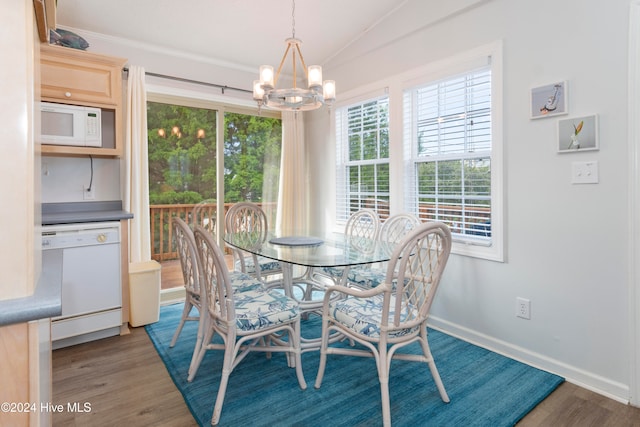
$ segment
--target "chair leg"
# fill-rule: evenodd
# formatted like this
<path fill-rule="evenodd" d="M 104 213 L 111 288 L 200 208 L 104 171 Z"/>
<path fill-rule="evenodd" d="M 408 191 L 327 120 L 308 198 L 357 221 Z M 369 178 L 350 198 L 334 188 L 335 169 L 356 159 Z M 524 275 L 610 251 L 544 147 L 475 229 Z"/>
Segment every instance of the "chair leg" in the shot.
<path fill-rule="evenodd" d="M 429 347 L 427 338 L 426 327 L 424 327 L 421 333 L 421 337 L 420 341 L 424 354 L 428 361 L 428 364 L 431 374 L 442 399 L 444 403 L 449 403 L 450 399 L 447 393 L 436 366 L 435 361 L 433 357 Z"/>
<path fill-rule="evenodd" d="M 188 374 L 190 375 L 194 369 L 197 370 L 196 364 L 198 358 L 200 350 L 201 349 L 204 337 L 204 332 L 208 327 L 206 322 L 207 316 L 200 313 L 198 324 L 198 329 L 196 342 L 194 348 L 191 362 L 189 367 Z"/>
<path fill-rule="evenodd" d="M 384 342 L 379 345 L 379 355 L 376 359 L 381 392 L 381 400 L 383 424 L 384 427 L 390 427 L 391 425 L 390 405 L 389 386 L 389 368 L 390 364 L 386 361 L 388 356 L 386 349 L 386 342 Z"/>
<path fill-rule="evenodd" d="M 301 355 L 300 330 L 301 332 L 300 317 L 294 324 L 293 327 L 293 333 L 291 333 L 290 338 L 292 349 L 293 351 L 291 356 L 295 359 L 295 366 L 297 378 L 301 389 L 305 390 L 307 387 L 302 368 Z"/>
<path fill-rule="evenodd" d="M 383 427 L 391 427 L 390 406 L 390 402 L 388 382 L 388 378 L 384 379 L 380 378 L 381 396 L 382 413 L 383 421 Z"/>
<path fill-rule="evenodd" d="M 173 336 L 169 346 L 171 348 L 173 348 L 182 330 L 186 320 L 193 306 L 189 301 L 185 301 L 185 302 L 180 322 Z"/>
<path fill-rule="evenodd" d="M 235 337 L 228 337 L 224 352 L 224 359 L 221 378 L 217 396 L 215 401 L 211 423 L 211 425 L 217 425 L 220 419 L 223 404 L 230 374 L 233 368 L 233 363 L 235 356 Z"/>
<path fill-rule="evenodd" d="M 450 402 L 450 398 L 449 398 L 436 366 L 433 360 L 429 363 L 429 367 L 435 383 L 437 387 L 443 402 L 448 403 Z"/>
<path fill-rule="evenodd" d="M 321 341 L 320 354 L 320 358 L 318 371 L 316 379 L 314 386 L 318 390 L 321 386 L 325 369 L 327 357 L 328 337 L 329 332 L 328 328 L 329 326 L 329 322 L 323 318 L 322 329 Z"/>
<path fill-rule="evenodd" d="M 187 380 L 189 382 L 191 382 L 195 376 L 201 363 L 204 356 L 207 350 L 207 346 L 210 342 L 213 336 L 214 332 L 213 328 L 209 327 L 205 334 L 196 359 L 194 364 L 190 368 Z"/>

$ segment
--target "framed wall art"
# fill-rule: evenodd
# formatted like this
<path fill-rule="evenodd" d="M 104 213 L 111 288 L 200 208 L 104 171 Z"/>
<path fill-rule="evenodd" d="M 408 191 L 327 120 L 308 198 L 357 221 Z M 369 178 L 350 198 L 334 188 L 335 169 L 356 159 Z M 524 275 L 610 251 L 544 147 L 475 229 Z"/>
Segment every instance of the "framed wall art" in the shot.
<path fill-rule="evenodd" d="M 567 82 L 565 81 L 534 88 L 531 91 L 531 118 L 535 119 L 560 115 L 568 114 L 568 105 Z"/>
<path fill-rule="evenodd" d="M 558 121 L 558 152 L 562 153 L 595 150 L 599 150 L 598 131 L 598 124 L 597 115 L 590 115 L 580 117 L 564 119 Z"/>

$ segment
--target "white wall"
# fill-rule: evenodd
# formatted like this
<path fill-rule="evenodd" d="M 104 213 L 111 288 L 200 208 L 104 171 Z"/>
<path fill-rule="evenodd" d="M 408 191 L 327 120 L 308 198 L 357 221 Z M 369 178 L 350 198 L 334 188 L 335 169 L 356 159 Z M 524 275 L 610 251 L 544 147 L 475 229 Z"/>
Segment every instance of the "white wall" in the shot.
<path fill-rule="evenodd" d="M 402 11 L 402 18 L 369 32 L 355 45 L 340 53 L 325 70 L 335 79 L 343 93 L 497 40 L 503 40 L 505 174 L 506 262 L 497 263 L 453 255 L 433 309 L 434 324 L 475 341 L 560 374 L 571 380 L 622 400 L 629 400 L 630 368 L 629 363 L 627 257 L 627 65 L 629 1 L 542 0 L 535 2 L 500 0 L 488 1 L 450 20 L 433 24 L 397 38 L 407 17 L 428 16 L 428 2 L 411 0 Z M 597 113 L 599 117 L 600 151 L 568 154 L 556 153 L 557 117 L 530 121 L 529 89 L 567 79 L 569 85 L 569 117 Z M 311 116 L 309 132 L 315 146 L 311 174 L 329 170 L 335 159 L 327 148 L 326 126 L 320 126 L 318 112 Z M 571 162 L 590 160 L 599 161 L 600 184 L 571 185 Z M 532 320 L 525 320 L 515 317 L 515 301 L 518 296 L 532 300 Z M 326 185 L 326 192 L 321 206 L 331 205 L 330 185 Z M 397 132 L 391 138 L 402 138 Z"/>
<path fill-rule="evenodd" d="M 91 162 L 90 157 L 69 157 L 43 156 L 41 168 L 42 190 L 42 203 L 65 202 L 101 201 L 121 200 L 120 185 L 120 159 L 93 158 L 93 179 L 92 181 Z M 95 196 L 95 200 L 85 200 L 83 190 L 91 183 Z"/>

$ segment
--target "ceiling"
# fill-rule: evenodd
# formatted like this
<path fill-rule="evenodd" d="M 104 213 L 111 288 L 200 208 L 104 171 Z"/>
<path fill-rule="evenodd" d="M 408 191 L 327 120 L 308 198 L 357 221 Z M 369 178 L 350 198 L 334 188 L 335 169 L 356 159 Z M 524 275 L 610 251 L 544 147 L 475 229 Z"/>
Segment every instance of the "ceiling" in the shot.
<path fill-rule="evenodd" d="M 113 37 L 153 48 L 179 52 L 195 56 L 201 56 L 232 68 L 257 70 L 260 64 L 278 65 L 285 49 L 284 40 L 292 36 L 292 0 L 57 0 L 57 27 L 79 31 L 91 45 L 91 34 Z M 410 0 L 297 0 L 295 4 L 295 36 L 303 41 L 302 52 L 307 65 L 317 64 L 325 66 L 336 55 L 402 8 Z"/>

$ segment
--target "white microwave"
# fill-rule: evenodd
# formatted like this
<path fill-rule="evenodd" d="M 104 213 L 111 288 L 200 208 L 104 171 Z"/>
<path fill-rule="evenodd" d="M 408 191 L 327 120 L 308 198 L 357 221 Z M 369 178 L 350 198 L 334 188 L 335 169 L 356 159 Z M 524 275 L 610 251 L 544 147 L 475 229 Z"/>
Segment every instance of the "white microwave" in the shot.
<path fill-rule="evenodd" d="M 102 146 L 101 118 L 101 112 L 100 108 L 41 102 L 41 144 L 76 146 L 98 147 Z"/>

